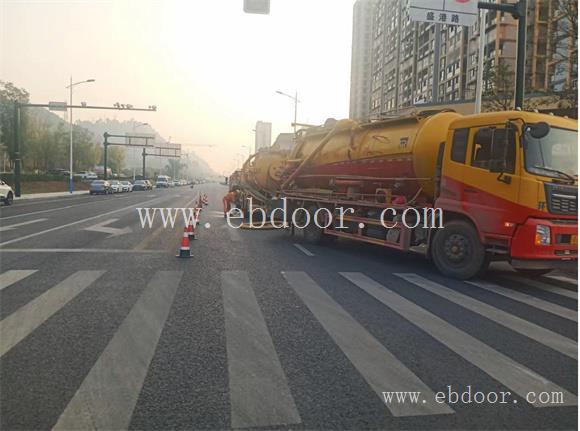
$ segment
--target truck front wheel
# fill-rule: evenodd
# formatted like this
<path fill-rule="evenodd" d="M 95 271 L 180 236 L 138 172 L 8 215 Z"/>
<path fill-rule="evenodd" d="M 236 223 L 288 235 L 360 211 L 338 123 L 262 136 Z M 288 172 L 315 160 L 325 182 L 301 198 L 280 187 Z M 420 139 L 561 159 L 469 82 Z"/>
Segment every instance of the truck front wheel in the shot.
<path fill-rule="evenodd" d="M 477 232 L 472 225 L 464 221 L 451 221 L 445 225 L 443 229 L 438 230 L 433 240 L 433 244 L 432 257 L 435 264 L 441 273 L 450 277 L 463 280 L 471 278 L 483 272 L 487 267 L 489 261 L 486 257 L 485 249 L 479 240 Z"/>

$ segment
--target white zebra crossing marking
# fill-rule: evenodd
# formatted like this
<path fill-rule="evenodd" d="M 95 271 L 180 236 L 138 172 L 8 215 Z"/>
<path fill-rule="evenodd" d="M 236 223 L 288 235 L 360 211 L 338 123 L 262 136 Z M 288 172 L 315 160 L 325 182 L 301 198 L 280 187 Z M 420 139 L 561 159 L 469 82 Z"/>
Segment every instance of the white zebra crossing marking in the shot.
<path fill-rule="evenodd" d="M 0 291 L 7 287 L 29 276 L 38 270 L 10 270 L 0 274 Z"/>
<path fill-rule="evenodd" d="M 127 429 L 142 386 L 183 273 L 182 271 L 158 271 L 153 277 L 107 346 L 104 350 L 59 418 L 53 429 L 62 430 L 102 430 Z"/>
<path fill-rule="evenodd" d="M 394 275 L 399 277 L 430 292 L 497 323 L 551 348 L 572 358 L 577 359 L 578 351 L 578 346 L 576 342 L 559 334 L 544 328 L 501 310 L 490 305 L 429 280 L 415 274 L 399 274 L 395 273 Z"/>
<path fill-rule="evenodd" d="M 223 271 L 221 276 L 223 299 L 224 303 L 229 383 L 231 407 L 231 424 L 233 428 L 262 427 L 296 424 L 300 423 L 301 419 L 288 386 L 285 374 L 280 363 L 272 340 L 251 286 L 246 271 Z"/>
<path fill-rule="evenodd" d="M 106 271 L 78 271 L 25 305 L 20 308 L 0 322 L 0 337 L 2 341 L 0 344 L 0 357 L 2 356 L 23 339 L 38 327 L 102 275 Z"/>
<path fill-rule="evenodd" d="M 562 392 L 564 401 L 557 406 L 577 406 L 577 396 L 564 389 L 531 370 L 516 362 L 482 342 L 457 328 L 421 307 L 399 295 L 361 273 L 345 273 L 339 273 L 367 293 L 428 334 L 511 390 L 524 399 L 528 393 L 533 392 L 537 394 L 541 392 Z M 535 407 L 548 407 L 554 405 L 542 404 L 537 400 L 530 404 Z"/>
<path fill-rule="evenodd" d="M 422 403 L 395 403 L 386 406 L 394 416 L 411 416 L 445 414 L 453 413 L 452 409 L 445 404 L 435 403 L 435 394 L 410 370 L 406 367 L 362 326 L 337 303 L 313 280 L 305 272 L 282 272 L 284 277 L 335 342 L 381 399 L 383 392 L 412 391 L 421 392 L 423 399 Z"/>
<path fill-rule="evenodd" d="M 566 276 L 550 275 L 546 275 L 545 277 L 549 278 L 554 280 L 561 281 L 571 284 L 578 286 L 578 280 Z"/>
<path fill-rule="evenodd" d="M 506 274 L 503 277 L 513 281 L 552 293 L 574 299 L 578 299 L 578 292 L 566 289 L 532 279 L 523 279 L 520 277 Z"/>
<path fill-rule="evenodd" d="M 556 315 L 563 318 L 577 322 L 577 311 L 563 307 L 559 305 L 545 301 L 530 295 L 528 295 L 519 291 L 502 287 L 493 283 L 482 281 L 466 281 L 466 283 L 509 298 L 536 308 Z"/>

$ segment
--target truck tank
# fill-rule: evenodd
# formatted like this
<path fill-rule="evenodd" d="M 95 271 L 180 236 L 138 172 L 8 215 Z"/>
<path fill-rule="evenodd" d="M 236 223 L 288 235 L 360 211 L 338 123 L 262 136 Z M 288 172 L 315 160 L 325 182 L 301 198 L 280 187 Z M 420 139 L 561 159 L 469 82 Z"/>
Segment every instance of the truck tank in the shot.
<path fill-rule="evenodd" d="M 432 201 L 435 190 L 434 180 L 437 156 L 440 144 L 446 140 L 450 124 L 461 115 L 454 112 L 441 111 L 436 113 L 425 113 L 365 124 L 359 124 L 350 120 L 335 121 L 334 127 L 319 127 L 304 131 L 287 160 L 283 189 L 331 190 L 337 194 L 345 194 L 350 198 L 375 200 L 377 193 L 383 193 L 387 190 L 394 195 L 401 195 L 409 199 L 413 197 L 419 201 Z"/>
<path fill-rule="evenodd" d="M 262 194 L 267 194 L 272 195 L 279 189 L 284 169 L 285 161 L 288 155 L 288 151 L 278 149 L 273 147 L 259 151 L 248 158 L 241 171 L 241 187 L 256 191 Z"/>

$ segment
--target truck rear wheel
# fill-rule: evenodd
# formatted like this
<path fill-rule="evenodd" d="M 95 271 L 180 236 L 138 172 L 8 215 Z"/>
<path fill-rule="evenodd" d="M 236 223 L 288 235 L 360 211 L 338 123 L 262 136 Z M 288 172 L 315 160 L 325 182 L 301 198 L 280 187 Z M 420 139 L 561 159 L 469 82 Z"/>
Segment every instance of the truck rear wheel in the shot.
<path fill-rule="evenodd" d="M 296 226 L 294 228 L 302 232 L 305 241 L 311 244 L 317 244 L 321 243 L 324 237 L 323 229 L 317 226 L 314 220 L 315 214 L 318 208 L 315 206 L 311 206 L 306 209 L 310 215 L 308 224 L 306 224 L 306 220 L 305 216 L 299 218 L 301 220 L 297 220 L 297 224 L 305 226 L 301 228 Z"/>
<path fill-rule="evenodd" d="M 435 264 L 441 273 L 447 276 L 462 280 L 471 278 L 484 272 L 490 262 L 486 256 L 485 249 L 479 240 L 477 232 L 472 225 L 464 221 L 451 221 L 445 225 L 443 229 L 438 230 L 433 240 L 433 244 L 432 257 Z"/>

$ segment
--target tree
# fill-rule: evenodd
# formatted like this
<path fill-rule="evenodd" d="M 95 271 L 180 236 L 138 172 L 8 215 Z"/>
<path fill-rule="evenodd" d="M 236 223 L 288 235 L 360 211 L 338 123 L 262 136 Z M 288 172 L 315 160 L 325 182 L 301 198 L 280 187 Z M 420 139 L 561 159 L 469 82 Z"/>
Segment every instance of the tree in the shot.
<path fill-rule="evenodd" d="M 502 62 L 494 63 L 490 60 L 484 64 L 483 77 L 483 90 L 482 95 L 486 111 L 508 110 L 513 109 L 514 85 L 515 75 L 509 64 Z"/>
<path fill-rule="evenodd" d="M 179 160 L 181 159 L 178 158 L 169 158 L 168 161 L 167 165 L 165 166 L 165 170 L 166 174 L 170 176 L 175 178 L 179 177 L 181 169 L 186 166 Z"/>
<path fill-rule="evenodd" d="M 121 172 L 124 166 L 125 156 L 125 148 L 113 146 L 108 148 L 108 167 L 110 167 L 112 171 L 117 173 Z"/>
<path fill-rule="evenodd" d="M 18 88 L 11 83 L 10 82 L 0 81 L 0 144 L 7 152 L 8 150 L 11 159 L 13 158 L 14 154 L 13 155 L 14 123 L 15 119 L 14 114 L 14 102 L 27 103 L 29 102 L 29 93 L 25 90 L 21 88 Z M 24 109 L 21 114 L 21 118 L 25 115 Z"/>

